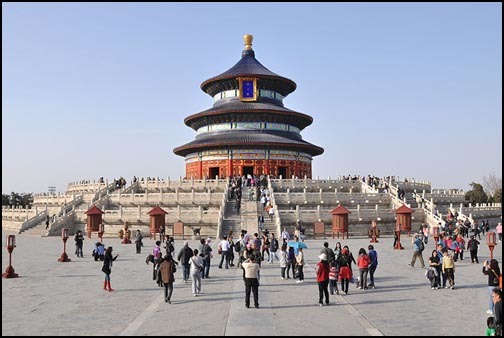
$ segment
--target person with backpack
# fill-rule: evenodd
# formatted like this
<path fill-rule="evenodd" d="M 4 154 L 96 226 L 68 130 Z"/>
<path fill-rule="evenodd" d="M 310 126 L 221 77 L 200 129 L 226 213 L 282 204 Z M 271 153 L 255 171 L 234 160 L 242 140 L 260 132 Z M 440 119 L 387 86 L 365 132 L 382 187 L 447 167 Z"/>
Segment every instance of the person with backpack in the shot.
<path fill-rule="evenodd" d="M 167 235 L 166 238 L 165 248 L 166 250 L 166 254 L 172 256 L 173 259 L 173 253 L 175 250 L 174 246 L 174 242 L 173 237 L 170 237 L 170 235 Z"/>
<path fill-rule="evenodd" d="M 327 260 L 330 266 L 331 265 L 332 265 L 336 259 L 334 251 L 330 248 L 329 249 L 329 244 L 328 242 L 324 242 L 323 244 L 323 248 L 321 249 L 320 254 L 326 254 Z"/>
<path fill-rule="evenodd" d="M 411 262 L 407 265 L 413 268 L 417 258 L 418 257 L 419 259 L 423 270 L 425 267 L 425 265 L 422 253 L 425 247 L 424 246 L 423 240 L 421 239 L 420 238 L 418 234 L 414 234 L 412 238 L 412 243 L 414 246 L 414 250 Z"/>

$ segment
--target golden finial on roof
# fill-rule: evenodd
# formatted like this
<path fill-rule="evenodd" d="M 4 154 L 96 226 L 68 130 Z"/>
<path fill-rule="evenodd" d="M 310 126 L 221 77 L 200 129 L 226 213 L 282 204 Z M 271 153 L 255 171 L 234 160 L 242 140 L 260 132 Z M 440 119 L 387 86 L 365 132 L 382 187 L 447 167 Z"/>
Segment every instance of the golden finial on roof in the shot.
<path fill-rule="evenodd" d="M 253 36 L 249 34 L 245 34 L 243 38 L 244 40 L 245 48 L 243 49 L 248 50 L 252 50 L 252 46 Z"/>

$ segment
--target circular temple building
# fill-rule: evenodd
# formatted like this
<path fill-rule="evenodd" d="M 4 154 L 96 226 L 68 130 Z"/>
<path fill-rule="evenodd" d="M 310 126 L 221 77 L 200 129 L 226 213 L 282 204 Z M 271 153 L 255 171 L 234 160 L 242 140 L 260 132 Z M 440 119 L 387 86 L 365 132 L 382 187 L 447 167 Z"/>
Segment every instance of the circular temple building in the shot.
<path fill-rule="evenodd" d="M 245 46 L 240 60 L 226 72 L 205 81 L 201 84 L 201 89 L 215 99 L 212 108 L 190 116 L 185 119 L 185 124 L 198 132 L 195 140 L 174 149 L 174 153 L 185 157 L 187 178 L 199 179 L 251 174 L 280 176 L 284 178 L 312 176 L 312 157 L 323 153 L 323 148 L 302 140 L 301 131 L 312 123 L 312 117 L 284 107 L 283 99 L 296 89 L 296 84 L 291 80 L 278 75 L 265 68 L 256 58 L 252 46 L 252 35 L 244 35 Z"/>

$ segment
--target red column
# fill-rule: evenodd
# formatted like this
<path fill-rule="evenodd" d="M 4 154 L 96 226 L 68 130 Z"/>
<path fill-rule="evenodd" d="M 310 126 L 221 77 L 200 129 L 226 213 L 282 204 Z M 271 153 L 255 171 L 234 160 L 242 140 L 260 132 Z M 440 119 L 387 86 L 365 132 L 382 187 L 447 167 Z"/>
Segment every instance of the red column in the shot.
<path fill-rule="evenodd" d="M 199 162 L 198 177 L 195 179 L 202 179 L 203 175 L 203 168 L 202 161 L 200 158 Z"/>
<path fill-rule="evenodd" d="M 228 160 L 228 177 L 233 176 L 232 164 L 232 160 L 230 157 Z"/>

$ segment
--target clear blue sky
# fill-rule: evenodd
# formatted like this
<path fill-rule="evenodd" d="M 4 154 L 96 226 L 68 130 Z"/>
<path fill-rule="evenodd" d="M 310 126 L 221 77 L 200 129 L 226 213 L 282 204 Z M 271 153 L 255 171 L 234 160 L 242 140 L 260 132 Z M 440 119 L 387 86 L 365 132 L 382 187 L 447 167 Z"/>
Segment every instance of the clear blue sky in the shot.
<path fill-rule="evenodd" d="M 129 181 L 134 175 L 178 178 L 185 175 L 184 159 L 173 154 L 173 148 L 193 140 L 197 133 L 183 123 L 184 118 L 212 107 L 213 100 L 199 89 L 202 82 L 229 69 L 240 59 L 244 33 L 252 34 L 256 58 L 270 70 L 296 82 L 298 88 L 283 101 L 286 107 L 312 116 L 315 122 L 301 133 L 305 140 L 325 148 L 324 154 L 313 159 L 313 175 L 323 177 L 347 174 L 395 175 L 431 180 L 434 188 L 460 188 L 468 191 L 470 181 L 480 182 L 492 171 L 502 178 L 502 3 L 349 4 L 341 3 L 255 3 L 251 4 L 97 3 L 88 4 L 30 3 L 2 3 L 2 192 L 45 192 L 50 185 L 63 192 L 73 180 L 124 177 Z"/>

